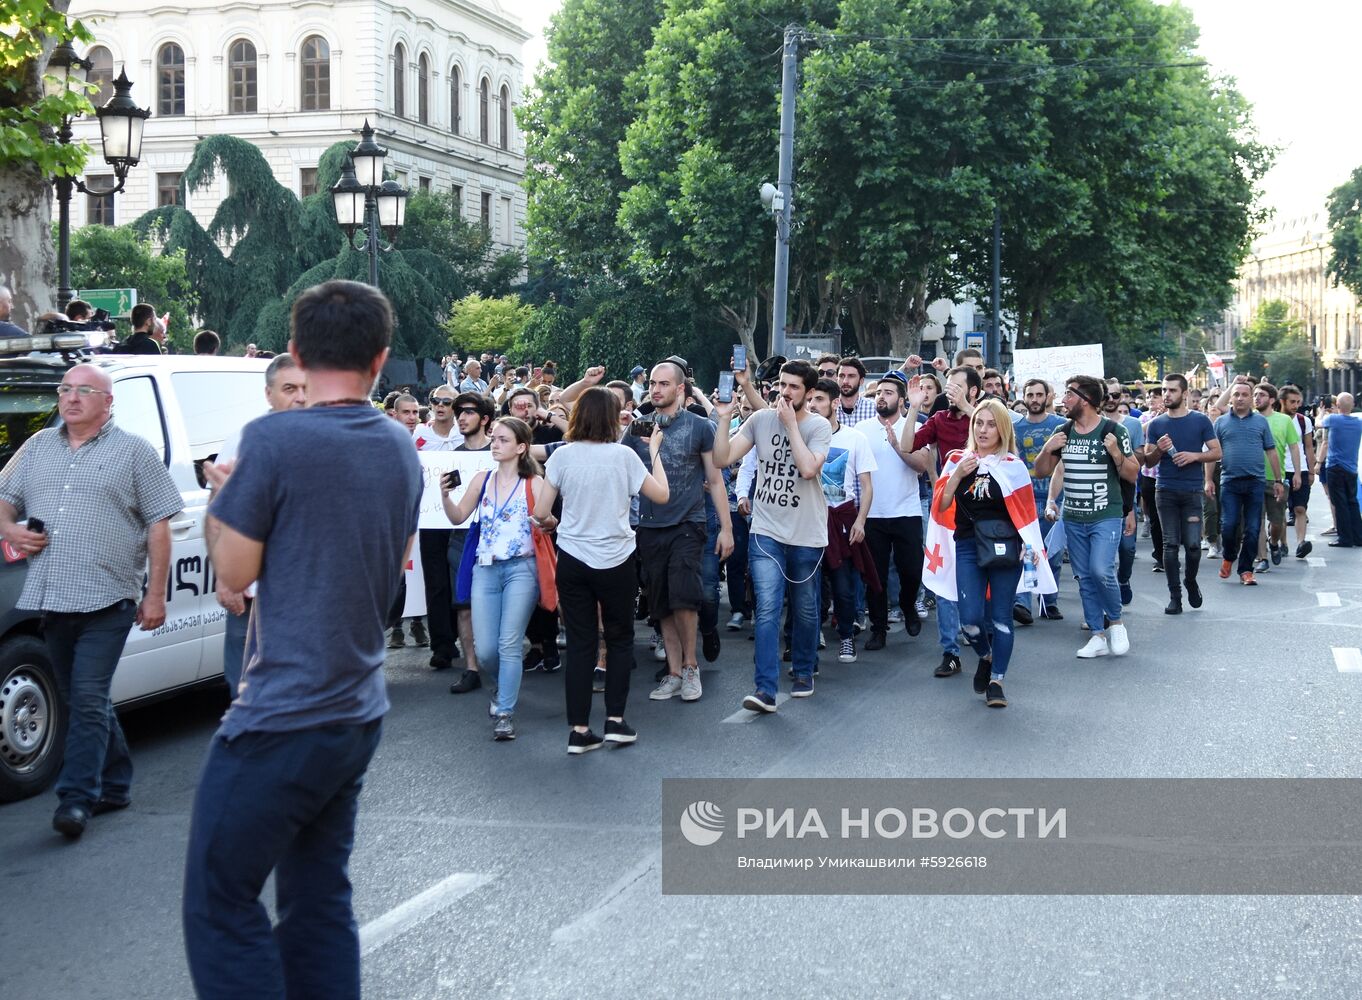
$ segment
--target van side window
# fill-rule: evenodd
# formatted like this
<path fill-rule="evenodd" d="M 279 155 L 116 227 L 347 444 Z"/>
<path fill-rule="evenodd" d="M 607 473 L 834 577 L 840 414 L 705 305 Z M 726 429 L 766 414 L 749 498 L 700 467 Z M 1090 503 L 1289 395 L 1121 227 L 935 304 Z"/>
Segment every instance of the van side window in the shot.
<path fill-rule="evenodd" d="M 144 376 L 118 380 L 114 385 L 113 417 L 117 427 L 146 439 L 161 456 L 164 463 L 169 464 L 167 437 L 162 410 L 154 379 Z"/>
<path fill-rule="evenodd" d="M 235 436 L 246 423 L 267 411 L 267 404 L 264 395 L 264 373 L 255 371 L 173 372 L 170 377 L 181 411 L 190 447 L 191 458 L 196 464 L 217 454 L 226 440 Z"/>

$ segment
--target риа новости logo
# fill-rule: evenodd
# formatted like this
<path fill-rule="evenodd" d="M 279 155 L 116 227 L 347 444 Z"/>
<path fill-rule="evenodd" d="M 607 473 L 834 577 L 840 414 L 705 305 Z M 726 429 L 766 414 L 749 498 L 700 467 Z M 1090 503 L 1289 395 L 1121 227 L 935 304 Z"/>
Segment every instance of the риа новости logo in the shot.
<path fill-rule="evenodd" d="M 679 823 L 682 834 L 688 842 L 695 846 L 703 847 L 712 845 L 722 837 L 724 830 L 724 819 L 722 810 L 710 801 L 697 801 L 688 806 L 681 817 Z"/>

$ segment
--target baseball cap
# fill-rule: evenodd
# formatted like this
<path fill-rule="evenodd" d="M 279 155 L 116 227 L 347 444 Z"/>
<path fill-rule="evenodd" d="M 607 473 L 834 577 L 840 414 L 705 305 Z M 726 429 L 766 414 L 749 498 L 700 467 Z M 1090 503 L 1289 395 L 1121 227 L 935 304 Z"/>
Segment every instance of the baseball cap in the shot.
<path fill-rule="evenodd" d="M 881 381 L 888 381 L 893 380 L 900 384 L 906 393 L 909 381 L 907 375 L 901 370 L 896 369 L 888 372 Z"/>
<path fill-rule="evenodd" d="M 640 365 L 636 365 L 631 369 L 630 376 L 634 377 L 641 373 L 643 373 L 647 370 L 642 366 Z"/>

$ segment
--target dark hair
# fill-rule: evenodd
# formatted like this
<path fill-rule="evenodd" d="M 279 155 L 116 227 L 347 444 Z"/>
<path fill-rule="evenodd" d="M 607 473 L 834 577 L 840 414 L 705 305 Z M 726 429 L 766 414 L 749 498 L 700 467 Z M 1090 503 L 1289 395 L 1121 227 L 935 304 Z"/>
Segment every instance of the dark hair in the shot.
<path fill-rule="evenodd" d="M 1188 382 L 1185 376 L 1181 374 L 1173 373 L 1165 376 L 1163 382 L 1173 382 L 1181 391 L 1186 392 L 1188 388 Z"/>
<path fill-rule="evenodd" d="M 614 393 L 605 387 L 593 386 L 585 391 L 577 400 L 570 417 L 567 440 L 574 442 L 590 442 L 615 443 L 620 437 L 619 403 Z"/>
<path fill-rule="evenodd" d="M 132 308 L 130 315 L 130 321 L 133 329 L 136 330 L 149 322 L 155 318 L 155 310 L 149 303 L 139 303 Z"/>
<path fill-rule="evenodd" d="M 296 368 L 296 362 L 289 353 L 283 353 L 272 359 L 266 369 L 265 378 L 267 386 L 273 387 L 281 370 L 287 368 Z M 389 400 L 393 399 L 398 393 L 389 393 Z M 391 408 L 391 403 L 385 400 L 385 408 Z"/>
<path fill-rule="evenodd" d="M 1065 385 L 1074 389 L 1075 393 L 1094 409 L 1099 409 L 1106 395 L 1106 382 L 1090 375 L 1077 375 L 1066 380 Z"/>
<path fill-rule="evenodd" d="M 366 372 L 391 343 L 394 321 L 392 309 L 387 297 L 376 288 L 354 281 L 332 280 L 308 289 L 294 302 L 291 319 L 292 341 L 302 367 L 321 371 Z"/>
<path fill-rule="evenodd" d="M 1291 394 L 1303 397 L 1303 393 L 1301 389 L 1293 384 L 1288 383 L 1279 389 L 1279 398 Z"/>
<path fill-rule="evenodd" d="M 863 363 L 859 357 L 852 356 L 842 357 L 838 363 L 838 367 L 853 367 L 863 379 L 866 374 L 866 369 Z"/>
<path fill-rule="evenodd" d="M 1052 393 L 1052 388 L 1046 380 L 1034 377 L 1026 380 L 1023 386 L 1023 395 L 1033 385 L 1040 385 L 1048 397 Z"/>
<path fill-rule="evenodd" d="M 788 374 L 800 379 L 806 391 L 813 388 L 817 383 L 819 376 L 816 366 L 805 360 L 795 359 L 784 363 L 779 370 L 783 374 Z"/>
<path fill-rule="evenodd" d="M 522 386 L 513 390 L 507 397 L 505 403 L 505 409 L 508 413 L 510 405 L 516 397 L 528 395 L 534 398 L 536 410 L 540 405 L 541 401 L 537 391 L 526 386 Z"/>
<path fill-rule="evenodd" d="M 81 321 L 89 317 L 93 312 L 93 307 L 87 301 L 80 299 L 73 299 L 66 305 L 65 314 L 68 319 L 75 321 Z"/>
<path fill-rule="evenodd" d="M 947 373 L 947 378 L 956 374 L 964 374 L 967 385 L 967 400 L 971 389 L 977 393 L 982 392 L 982 377 L 974 367 L 960 365 L 951 369 Z"/>
<path fill-rule="evenodd" d="M 824 364 L 829 363 L 840 366 L 840 359 L 837 355 L 829 354 L 825 354 L 817 358 L 816 367 L 821 368 Z"/>
<path fill-rule="evenodd" d="M 393 390 L 388 393 L 384 399 L 383 404 L 384 411 L 390 411 L 394 409 L 398 398 L 403 395 L 402 390 Z M 280 357 L 289 357 L 292 362 L 291 355 L 281 355 Z M 267 369 L 267 379 L 269 374 Z"/>
<path fill-rule="evenodd" d="M 606 382 L 606 389 L 617 390 L 623 393 L 626 407 L 633 402 L 633 389 L 631 383 L 617 379 Z"/>
<path fill-rule="evenodd" d="M 957 351 L 954 360 L 955 366 L 960 366 L 965 358 L 974 357 L 978 357 L 981 361 L 984 360 L 984 355 L 978 348 L 968 347 Z"/>
<path fill-rule="evenodd" d="M 824 377 L 820 377 L 810 391 L 818 391 L 827 394 L 830 398 L 835 400 L 839 398 L 840 394 L 840 389 L 836 381 L 830 378 Z"/>
<path fill-rule="evenodd" d="M 193 341 L 194 355 L 216 355 L 221 345 L 221 339 L 216 332 L 205 329 L 196 334 Z"/>
<path fill-rule="evenodd" d="M 515 369 L 515 373 L 518 377 L 525 378 L 529 377 L 531 373 L 530 367 L 520 366 Z"/>
<path fill-rule="evenodd" d="M 1254 389 L 1263 389 L 1274 402 L 1279 398 L 1279 392 L 1275 385 L 1265 382 L 1261 382 L 1253 386 Z"/>
<path fill-rule="evenodd" d="M 999 370 L 992 368 L 987 368 L 983 374 L 982 378 L 985 380 L 992 378 L 996 378 L 1000 380 L 1003 378 L 1002 374 Z"/>
<path fill-rule="evenodd" d="M 517 464 L 517 475 L 523 479 L 529 479 L 540 474 L 541 470 L 539 464 L 530 453 L 533 443 L 533 433 L 528 423 L 518 418 L 510 416 L 504 416 L 494 421 L 493 426 L 488 428 L 489 433 L 495 426 L 503 426 L 512 432 L 517 444 L 526 446 L 525 450 L 519 457 Z M 495 475 L 494 471 L 488 475 Z"/>
<path fill-rule="evenodd" d="M 467 405 L 476 408 L 481 418 L 480 425 L 485 431 L 490 430 L 488 426 L 495 418 L 495 408 L 491 399 L 484 394 L 473 392 L 462 392 L 455 397 L 453 408 L 456 415 L 460 408 Z"/>

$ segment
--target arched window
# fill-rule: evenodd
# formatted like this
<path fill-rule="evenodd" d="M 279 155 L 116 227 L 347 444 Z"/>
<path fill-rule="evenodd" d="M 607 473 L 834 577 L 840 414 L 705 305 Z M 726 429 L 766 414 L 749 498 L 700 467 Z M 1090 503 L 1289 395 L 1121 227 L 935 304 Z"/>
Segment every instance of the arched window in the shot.
<path fill-rule="evenodd" d="M 430 77 L 429 60 L 423 52 L 418 61 L 418 121 L 423 124 L 429 124 L 429 109 Z"/>
<path fill-rule="evenodd" d="M 110 50 L 103 46 L 94 46 L 85 55 L 92 65 L 87 75 L 87 79 L 89 83 L 98 85 L 99 89 L 97 94 L 91 96 L 91 100 L 95 107 L 101 107 L 113 97 L 113 63 Z"/>
<path fill-rule="evenodd" d="M 185 112 L 185 56 L 181 47 L 174 43 L 167 43 L 160 48 L 157 59 L 158 77 L 157 116 L 183 116 Z"/>
<path fill-rule="evenodd" d="M 503 85 L 500 91 L 499 106 L 499 136 L 500 148 L 508 151 L 510 147 L 511 112 L 511 100 L 509 86 Z"/>
<path fill-rule="evenodd" d="M 405 117 L 405 70 L 406 58 L 405 47 L 399 43 L 394 50 L 393 61 L 394 65 L 393 74 L 393 112 L 398 117 Z"/>
<path fill-rule="evenodd" d="M 479 86 L 479 137 L 481 142 L 485 144 L 490 143 L 490 81 L 484 77 Z"/>
<path fill-rule="evenodd" d="M 329 45 L 322 37 L 314 35 L 305 39 L 301 48 L 301 109 L 305 111 L 322 111 L 330 109 L 330 80 Z"/>
<path fill-rule="evenodd" d="M 237 39 L 229 48 L 229 102 L 228 111 L 232 114 L 254 114 L 257 110 L 257 55 L 255 46 L 248 39 Z"/>
<path fill-rule="evenodd" d="M 461 133 L 462 125 L 461 107 L 462 75 L 460 67 L 456 65 L 450 69 L 450 131 L 457 135 Z"/>

